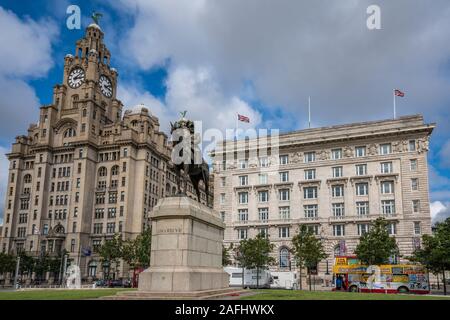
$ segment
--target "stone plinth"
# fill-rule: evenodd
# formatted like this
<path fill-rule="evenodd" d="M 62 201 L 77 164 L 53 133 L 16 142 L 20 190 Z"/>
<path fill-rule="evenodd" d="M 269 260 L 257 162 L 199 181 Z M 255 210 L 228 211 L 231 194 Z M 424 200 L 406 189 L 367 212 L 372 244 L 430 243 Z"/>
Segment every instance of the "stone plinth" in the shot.
<path fill-rule="evenodd" d="M 171 197 L 160 199 L 157 205 L 153 210 L 151 215 L 152 221 L 152 238 L 150 267 L 139 275 L 139 291 L 152 292 L 177 292 L 181 293 L 229 288 L 229 276 L 222 268 L 222 244 L 225 225 L 214 210 L 188 197 Z"/>

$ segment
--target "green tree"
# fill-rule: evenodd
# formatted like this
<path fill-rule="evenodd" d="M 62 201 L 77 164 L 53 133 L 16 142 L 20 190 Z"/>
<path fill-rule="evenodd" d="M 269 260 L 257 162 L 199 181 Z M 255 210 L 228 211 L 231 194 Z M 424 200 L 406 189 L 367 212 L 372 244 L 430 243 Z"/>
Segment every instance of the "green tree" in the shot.
<path fill-rule="evenodd" d="M 36 261 L 36 259 L 32 257 L 27 255 L 25 252 L 20 252 L 19 255 L 20 259 L 19 272 L 21 275 L 25 274 L 30 275 L 33 271 L 35 267 Z"/>
<path fill-rule="evenodd" d="M 150 264 L 151 238 L 152 236 L 150 227 L 143 232 L 134 239 L 125 241 L 122 246 L 121 257 L 126 263 L 130 265 L 134 270 L 140 268 L 147 268 Z"/>
<path fill-rule="evenodd" d="M 233 249 L 233 244 L 231 244 L 230 247 L 227 248 L 226 246 L 222 245 L 222 264 L 223 266 L 227 266 L 231 264 L 232 263 L 230 253 Z"/>
<path fill-rule="evenodd" d="M 389 258 L 398 254 L 399 251 L 394 237 L 389 236 L 388 229 L 388 222 L 383 218 L 379 218 L 374 221 L 371 224 L 370 230 L 360 237 L 358 245 L 356 246 L 355 253 L 360 261 L 364 264 L 371 265 L 377 265 L 389 263 Z"/>
<path fill-rule="evenodd" d="M 122 256 L 123 241 L 120 234 L 115 234 L 113 238 L 107 240 L 99 247 L 98 253 L 101 259 L 102 265 L 108 265 L 108 270 L 106 274 L 106 279 L 110 279 L 110 273 L 111 267 L 117 268 L 118 263 Z"/>
<path fill-rule="evenodd" d="M 415 250 L 412 257 L 408 259 L 420 263 L 423 265 L 430 271 L 435 274 L 442 273 L 442 278 L 445 296 L 447 294 L 446 285 L 446 278 L 445 274 L 446 270 L 450 270 L 450 218 L 448 218 L 443 222 L 436 224 L 436 232 L 432 235 L 423 235 L 421 248 Z"/>
<path fill-rule="evenodd" d="M 302 269 L 307 267 L 309 278 L 309 288 L 311 291 L 311 269 L 316 268 L 319 262 L 327 257 L 324 249 L 321 240 L 314 235 L 311 230 L 304 225 L 301 225 L 298 232 L 293 238 L 292 241 L 294 258 L 299 269 L 300 273 L 300 289 L 302 289 Z"/>
<path fill-rule="evenodd" d="M 274 245 L 270 243 L 269 239 L 259 234 L 255 238 L 244 240 L 244 243 L 241 242 L 240 247 L 242 243 L 243 245 L 240 251 L 244 258 L 243 260 L 246 267 L 250 269 L 256 269 L 257 273 L 257 288 L 259 288 L 259 278 L 260 270 L 266 268 L 275 262 L 275 259 L 269 255 L 273 251 Z"/>
<path fill-rule="evenodd" d="M 0 274 L 3 274 L 8 272 L 12 273 L 15 271 L 16 261 L 16 257 L 13 255 L 5 253 L 0 253 Z"/>
<path fill-rule="evenodd" d="M 246 238 L 245 240 L 241 240 L 238 246 L 234 248 L 233 253 L 234 251 L 234 256 L 235 260 L 242 269 L 242 286 L 244 289 L 245 283 L 244 285 L 245 270 L 246 268 L 250 268 L 251 266 L 250 258 L 251 258 L 250 248 L 250 244 Z"/>

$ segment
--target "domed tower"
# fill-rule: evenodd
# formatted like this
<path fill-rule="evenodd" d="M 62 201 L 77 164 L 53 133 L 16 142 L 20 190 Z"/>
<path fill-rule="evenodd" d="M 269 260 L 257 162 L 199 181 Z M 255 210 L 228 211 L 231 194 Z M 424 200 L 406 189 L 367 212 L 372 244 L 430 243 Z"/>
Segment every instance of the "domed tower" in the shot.
<path fill-rule="evenodd" d="M 54 91 L 53 104 L 58 111 L 59 119 L 68 114 L 78 115 L 80 120 L 78 129 L 80 136 L 85 135 L 98 135 L 103 125 L 117 122 L 121 120 L 122 107 L 122 103 L 116 99 L 118 73 L 116 69 L 111 67 L 110 62 L 111 57 L 110 52 L 104 43 L 104 34 L 100 26 L 96 23 L 92 23 L 86 28 L 85 36 L 76 42 L 75 55 L 67 54 L 64 63 L 64 72 L 62 84 L 54 86 Z"/>

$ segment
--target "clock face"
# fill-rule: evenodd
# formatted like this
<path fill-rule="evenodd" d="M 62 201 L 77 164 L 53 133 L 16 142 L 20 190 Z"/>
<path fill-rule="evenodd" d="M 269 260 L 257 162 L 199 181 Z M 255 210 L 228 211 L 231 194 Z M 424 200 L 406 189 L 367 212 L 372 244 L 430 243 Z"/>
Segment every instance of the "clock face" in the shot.
<path fill-rule="evenodd" d="M 71 88 L 77 88 L 81 86 L 85 79 L 85 73 L 83 69 L 81 68 L 74 68 L 70 73 L 68 77 L 68 83 Z"/>
<path fill-rule="evenodd" d="M 109 98 L 112 97 L 113 90 L 112 87 L 111 81 L 106 76 L 102 75 L 101 75 L 99 79 L 99 83 L 100 89 L 103 95 Z"/>

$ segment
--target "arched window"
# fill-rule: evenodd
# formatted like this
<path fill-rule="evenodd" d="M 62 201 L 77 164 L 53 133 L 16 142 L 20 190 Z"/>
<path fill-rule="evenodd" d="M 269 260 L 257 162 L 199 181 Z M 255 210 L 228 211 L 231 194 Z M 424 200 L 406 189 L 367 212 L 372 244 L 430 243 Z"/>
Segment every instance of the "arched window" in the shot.
<path fill-rule="evenodd" d="M 131 123 L 132 126 L 135 127 L 138 125 L 138 121 L 137 120 L 133 120 Z"/>
<path fill-rule="evenodd" d="M 75 129 L 71 128 L 67 129 L 64 133 L 64 138 L 67 138 L 76 136 L 76 132 Z"/>
<path fill-rule="evenodd" d="M 176 195 L 177 191 L 176 192 L 176 188 L 175 185 L 172 189 L 172 195 Z"/>
<path fill-rule="evenodd" d="M 80 97 L 76 94 L 72 96 L 72 108 L 75 108 L 76 106 L 77 101 L 78 103 L 79 98 Z"/>
<path fill-rule="evenodd" d="M 107 171 L 106 167 L 101 167 L 98 172 L 98 175 L 101 177 L 107 176 Z"/>
<path fill-rule="evenodd" d="M 279 252 L 279 267 L 282 268 L 289 268 L 290 263 L 290 259 L 289 250 L 286 248 L 281 248 Z"/>
<path fill-rule="evenodd" d="M 119 174 L 119 166 L 115 165 L 117 166 L 113 166 L 111 169 L 111 175 L 112 175 L 114 176 Z"/>
<path fill-rule="evenodd" d="M 334 249 L 334 256 L 337 257 L 335 256 L 340 256 L 341 254 L 341 247 L 339 244 L 335 246 Z"/>
<path fill-rule="evenodd" d="M 24 183 L 31 183 L 32 179 L 31 175 L 30 174 L 26 174 L 24 177 Z"/>
<path fill-rule="evenodd" d="M 87 109 L 84 108 L 82 111 L 82 117 L 86 117 L 87 115 Z"/>

